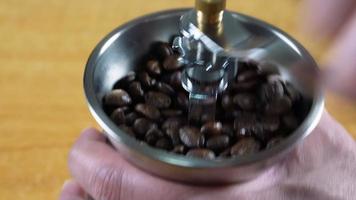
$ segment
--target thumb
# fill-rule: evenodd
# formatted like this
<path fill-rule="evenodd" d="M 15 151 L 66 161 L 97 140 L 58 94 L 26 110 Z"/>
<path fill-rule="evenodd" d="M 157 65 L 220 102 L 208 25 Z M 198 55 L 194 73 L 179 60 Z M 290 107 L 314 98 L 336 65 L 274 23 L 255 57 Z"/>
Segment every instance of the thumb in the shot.
<path fill-rule="evenodd" d="M 101 200 L 107 200 L 128 199 L 132 200 L 137 199 L 159 199 L 163 196 L 167 199 L 173 200 L 184 198 L 184 195 L 189 195 L 192 187 L 189 187 L 157 178 L 139 170 L 131 165 L 122 158 L 115 150 L 105 143 L 105 136 L 94 129 L 86 129 L 83 133 L 73 147 L 69 156 L 69 168 L 73 177 L 78 181 L 85 191 L 87 191 L 94 199 Z"/>
<path fill-rule="evenodd" d="M 68 180 L 64 183 L 60 196 L 59 200 L 85 200 L 85 193 L 83 190 L 77 182 L 73 180 Z"/>
<path fill-rule="evenodd" d="M 347 24 L 343 29 L 335 40 L 335 44 L 330 52 L 329 52 L 326 64 L 328 68 L 324 73 L 324 79 L 327 86 L 331 89 L 346 96 L 356 99 L 356 88 L 355 90 L 356 82 L 356 40 L 354 36 L 356 35 L 356 12 L 353 17 Z"/>

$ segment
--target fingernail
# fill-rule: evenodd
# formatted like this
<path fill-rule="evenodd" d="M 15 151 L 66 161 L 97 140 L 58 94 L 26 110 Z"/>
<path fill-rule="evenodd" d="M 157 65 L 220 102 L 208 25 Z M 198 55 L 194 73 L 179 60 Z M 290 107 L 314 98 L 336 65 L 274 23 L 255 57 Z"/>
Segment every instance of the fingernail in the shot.
<path fill-rule="evenodd" d="M 69 185 L 70 185 L 73 180 L 72 179 L 69 179 L 65 180 L 65 181 L 62 187 L 62 190 L 68 186 Z"/>
<path fill-rule="evenodd" d="M 83 129 L 82 132 L 91 131 L 98 131 L 93 127 L 87 127 Z"/>

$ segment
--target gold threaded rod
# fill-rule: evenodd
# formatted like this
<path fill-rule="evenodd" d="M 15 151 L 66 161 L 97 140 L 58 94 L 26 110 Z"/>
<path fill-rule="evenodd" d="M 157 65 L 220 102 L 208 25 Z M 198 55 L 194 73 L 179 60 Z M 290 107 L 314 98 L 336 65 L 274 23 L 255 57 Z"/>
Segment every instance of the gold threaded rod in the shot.
<path fill-rule="evenodd" d="M 214 29 L 218 30 L 219 29 L 222 22 L 223 14 L 224 11 L 226 6 L 226 0 L 196 0 L 195 9 L 196 7 L 197 13 L 197 20 L 199 28 L 203 30 L 207 28 L 211 30 Z"/>

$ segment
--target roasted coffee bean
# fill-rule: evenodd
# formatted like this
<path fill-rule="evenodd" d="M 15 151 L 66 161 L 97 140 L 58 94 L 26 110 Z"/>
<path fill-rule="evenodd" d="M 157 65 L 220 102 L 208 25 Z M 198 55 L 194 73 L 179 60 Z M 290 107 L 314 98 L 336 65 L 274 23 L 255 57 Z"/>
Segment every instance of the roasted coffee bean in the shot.
<path fill-rule="evenodd" d="M 138 79 L 139 79 L 143 87 L 148 88 L 149 88 L 155 85 L 156 81 L 156 80 L 149 76 L 150 75 L 146 72 L 140 72 L 138 75 Z"/>
<path fill-rule="evenodd" d="M 215 118 L 215 114 L 214 116 L 213 113 L 205 113 L 201 115 L 200 122 L 203 123 L 213 122 Z"/>
<path fill-rule="evenodd" d="M 240 140 L 234 145 L 231 148 L 230 153 L 232 157 L 239 156 L 256 153 L 257 152 L 260 150 L 261 146 L 261 144 L 256 140 L 251 137 L 247 138 L 244 138 Z"/>
<path fill-rule="evenodd" d="M 162 110 L 161 113 L 164 117 L 168 118 L 171 117 L 178 117 L 182 115 L 183 115 L 183 111 L 182 110 L 174 109 L 165 109 L 167 110 Z"/>
<path fill-rule="evenodd" d="M 221 158 L 226 158 L 230 157 L 230 148 L 225 149 L 223 152 L 220 153 L 218 157 Z"/>
<path fill-rule="evenodd" d="M 177 145 L 181 144 L 181 142 L 179 136 L 179 129 L 171 128 L 167 128 L 169 129 L 165 129 L 165 131 L 166 135 L 170 138 L 173 145 Z"/>
<path fill-rule="evenodd" d="M 192 149 L 188 151 L 186 155 L 189 157 L 194 157 L 210 160 L 215 158 L 215 156 L 214 152 L 208 149 L 200 148 L 195 148 L 197 149 Z"/>
<path fill-rule="evenodd" d="M 298 120 L 294 114 L 293 113 L 289 113 L 287 114 L 282 117 L 282 121 L 285 127 L 292 130 L 293 129 L 297 128 L 298 124 Z"/>
<path fill-rule="evenodd" d="M 181 79 L 182 75 L 183 74 L 179 71 L 178 71 L 174 72 L 174 73 L 170 75 L 170 79 L 169 81 L 171 86 L 175 88 L 176 89 L 181 89 L 182 87 Z"/>
<path fill-rule="evenodd" d="M 230 95 L 226 94 L 224 94 L 221 99 L 221 104 L 222 108 L 226 110 L 227 111 L 231 111 L 231 108 L 232 110 L 234 106 L 233 103 L 233 99 Z"/>
<path fill-rule="evenodd" d="M 201 117 L 203 113 L 203 108 L 200 106 L 193 106 L 189 111 L 189 120 L 192 124 L 193 123 L 199 124 L 201 121 Z M 187 107 L 183 110 L 188 110 L 188 107 Z"/>
<path fill-rule="evenodd" d="M 238 129 L 235 134 L 236 138 L 244 138 L 250 136 L 254 136 L 261 140 L 265 141 L 266 138 L 269 138 L 270 135 L 269 134 L 267 135 L 268 132 L 264 131 L 263 126 L 260 124 L 255 124 L 255 125 L 248 127 Z"/>
<path fill-rule="evenodd" d="M 123 110 L 125 114 L 131 111 L 130 107 L 128 106 L 119 107 L 122 109 L 122 112 Z"/>
<path fill-rule="evenodd" d="M 200 133 L 199 129 L 192 127 L 185 126 L 185 127 L 179 129 L 179 135 L 181 140 L 187 147 L 192 148 L 196 147 L 200 147 L 204 146 L 205 139 L 203 134 Z"/>
<path fill-rule="evenodd" d="M 136 73 L 133 71 L 129 71 L 131 72 L 128 72 L 126 76 L 125 76 L 115 83 L 114 87 L 112 88 L 116 89 L 119 89 L 126 88 L 130 83 L 136 79 Z"/>
<path fill-rule="evenodd" d="M 104 102 L 106 105 L 113 106 L 121 107 L 130 105 L 132 102 L 130 95 L 124 90 L 120 89 L 114 89 L 106 95 L 105 94 L 104 101 Z"/>
<path fill-rule="evenodd" d="M 146 104 L 137 104 L 135 107 L 135 111 L 152 120 L 158 120 L 160 117 L 160 112 L 156 107 Z"/>
<path fill-rule="evenodd" d="M 277 136 L 269 140 L 266 146 L 266 149 L 269 149 L 279 144 L 283 139 L 283 137 L 279 136 Z"/>
<path fill-rule="evenodd" d="M 268 102 L 274 99 L 283 97 L 284 93 L 284 91 L 282 83 L 279 81 L 273 81 L 275 82 L 263 84 L 260 89 L 259 93 L 260 97 L 263 101 Z"/>
<path fill-rule="evenodd" d="M 177 95 L 177 100 L 176 98 L 178 106 L 185 110 L 188 110 L 189 102 L 189 100 L 187 96 L 184 92 L 179 92 Z"/>
<path fill-rule="evenodd" d="M 291 84 L 287 82 L 285 85 L 285 89 L 287 94 L 290 98 L 292 102 L 295 102 L 301 99 L 301 95 L 295 87 Z"/>
<path fill-rule="evenodd" d="M 161 131 L 155 126 L 151 127 L 146 133 L 145 136 L 145 140 L 148 144 L 153 145 L 155 144 L 158 139 L 159 141 L 159 139 L 164 137 L 164 133 Z"/>
<path fill-rule="evenodd" d="M 239 117 L 241 112 L 243 111 L 237 110 L 230 110 L 232 109 L 225 111 L 224 114 L 224 118 L 225 122 L 233 122 L 235 118 Z"/>
<path fill-rule="evenodd" d="M 177 55 L 171 55 L 167 57 L 164 60 L 163 64 L 163 68 L 168 71 L 174 71 L 179 69 L 183 66 L 182 63 L 179 62 L 179 56 Z"/>
<path fill-rule="evenodd" d="M 114 122 L 114 123 L 118 125 L 126 123 L 125 122 L 125 117 L 124 110 L 122 108 L 119 108 L 115 109 L 112 113 L 110 117 Z"/>
<path fill-rule="evenodd" d="M 249 80 L 258 78 L 258 71 L 254 70 L 247 70 L 245 71 L 244 71 L 240 73 L 238 73 L 237 77 L 237 81 L 240 82 L 242 82 L 249 81 Z"/>
<path fill-rule="evenodd" d="M 119 108 L 123 111 L 126 116 L 126 113 L 130 111 L 130 108 L 126 106 L 122 107 L 113 106 L 109 106 L 104 104 L 103 107 L 105 113 L 111 118 L 111 116 L 114 110 L 118 109 Z"/>
<path fill-rule="evenodd" d="M 224 119 L 225 115 L 224 117 L 225 111 L 221 108 L 222 107 L 217 104 L 216 107 L 215 114 L 214 118 L 215 117 L 213 121 L 224 121 L 225 123 L 225 117 Z"/>
<path fill-rule="evenodd" d="M 268 78 L 266 78 L 268 83 L 272 83 L 276 82 L 283 83 L 283 79 L 282 79 L 281 75 L 277 74 L 271 74 L 266 77 Z"/>
<path fill-rule="evenodd" d="M 241 118 L 251 120 L 257 120 L 259 116 L 259 113 L 255 112 L 242 111 L 238 111 L 237 113 L 236 111 L 235 117 L 237 118 Z"/>
<path fill-rule="evenodd" d="M 220 151 L 228 147 L 230 140 L 228 136 L 224 135 L 217 135 L 219 136 L 215 136 L 208 139 L 206 143 L 206 147 L 214 151 Z"/>
<path fill-rule="evenodd" d="M 256 122 L 258 117 L 258 113 L 250 112 L 240 111 L 236 111 L 234 112 L 235 122 L 236 120 L 238 120 L 237 123 L 241 123 L 240 122 L 243 124 L 248 123 L 254 123 Z M 234 125 L 234 128 L 236 128 L 236 121 Z"/>
<path fill-rule="evenodd" d="M 269 77 L 275 75 L 279 75 L 277 76 L 281 77 L 280 74 L 279 69 L 275 64 L 268 62 L 262 62 L 258 64 L 258 71 L 259 71 L 261 76 L 259 77 L 264 78 L 268 77 L 267 78 L 267 81 Z"/>
<path fill-rule="evenodd" d="M 139 115 L 135 112 L 132 112 L 128 113 L 125 117 L 125 121 L 127 125 L 132 125 L 137 118 L 139 118 Z"/>
<path fill-rule="evenodd" d="M 103 99 L 103 106 L 102 104 L 104 112 L 109 116 L 110 116 L 113 111 L 117 108 L 117 106 L 113 106 L 107 105 L 105 103 L 105 96 Z"/>
<path fill-rule="evenodd" d="M 250 61 L 246 61 L 248 68 L 248 69 L 253 70 L 260 70 L 259 65 L 259 63 L 257 61 L 253 60 L 248 60 Z"/>
<path fill-rule="evenodd" d="M 183 145 L 178 145 L 174 146 L 174 147 L 172 151 L 174 153 L 180 154 L 184 154 L 186 151 L 186 147 Z"/>
<path fill-rule="evenodd" d="M 168 85 L 173 88 L 175 87 L 171 84 L 171 79 L 173 74 L 177 72 L 181 72 L 178 70 L 178 71 L 171 73 L 162 73 L 159 78 L 160 78 L 160 82 L 166 83 Z"/>
<path fill-rule="evenodd" d="M 156 60 L 149 60 L 146 65 L 146 69 L 149 74 L 153 76 L 159 76 L 161 73 L 161 68 L 159 62 Z"/>
<path fill-rule="evenodd" d="M 164 130 L 171 129 L 177 129 L 177 130 L 184 124 L 184 120 L 182 118 L 172 117 L 173 118 L 168 118 L 167 121 L 166 119 L 162 125 L 162 129 Z"/>
<path fill-rule="evenodd" d="M 257 80 L 251 80 L 243 82 L 236 83 L 232 83 L 230 88 L 228 88 L 234 92 L 246 92 L 255 90 L 259 83 L 260 82 L 256 79 Z"/>
<path fill-rule="evenodd" d="M 230 137 L 233 137 L 234 135 L 233 125 L 229 124 L 223 124 L 222 127 L 222 131 L 221 129 L 222 134 Z"/>
<path fill-rule="evenodd" d="M 157 82 L 155 86 L 156 90 L 158 90 L 160 92 L 164 93 L 168 95 L 173 95 L 175 94 L 175 90 L 169 85 L 163 82 Z"/>
<path fill-rule="evenodd" d="M 261 123 L 263 127 L 263 129 L 268 131 L 273 132 L 279 129 L 280 123 L 280 121 L 278 117 L 274 116 L 266 116 L 268 117 L 264 117 L 261 121 Z"/>
<path fill-rule="evenodd" d="M 171 150 L 173 147 L 170 141 L 166 138 L 162 138 L 160 139 L 156 142 L 155 147 L 166 150 Z"/>
<path fill-rule="evenodd" d="M 151 121 L 144 118 L 139 118 L 137 119 L 136 119 L 133 125 L 133 128 L 136 133 L 140 136 L 146 136 L 144 135 L 148 132 L 147 131 L 154 127 L 157 127 L 157 125 Z"/>
<path fill-rule="evenodd" d="M 208 122 L 206 123 L 201 127 L 200 132 L 206 136 L 214 136 L 222 134 L 222 123 L 220 122 Z"/>
<path fill-rule="evenodd" d="M 292 106 L 292 102 L 291 101 L 288 97 L 284 96 L 283 97 L 275 99 L 267 104 L 265 108 L 265 113 L 269 115 L 278 115 L 286 113 L 290 111 Z"/>
<path fill-rule="evenodd" d="M 249 69 L 248 63 L 245 61 L 241 61 L 239 62 L 238 63 L 238 73 L 243 73 L 241 72 L 245 71 Z"/>
<path fill-rule="evenodd" d="M 253 110 L 256 106 L 256 99 L 255 95 L 247 93 L 243 93 L 239 94 L 236 94 L 233 99 L 233 103 L 239 106 L 241 109 L 246 110 Z"/>
<path fill-rule="evenodd" d="M 254 61 L 242 61 L 238 63 L 238 73 L 241 73 L 248 70 L 253 70 L 257 71 L 259 69 L 258 67 L 258 63 Z"/>
<path fill-rule="evenodd" d="M 132 128 L 133 127 L 131 127 L 124 125 L 120 125 L 119 128 L 125 133 L 134 137 L 135 137 L 135 134 Z"/>
<path fill-rule="evenodd" d="M 160 109 L 163 108 L 168 108 L 171 104 L 171 98 L 165 94 L 160 92 L 156 92 L 150 91 L 145 96 L 145 102 L 150 105 L 155 106 L 155 107 Z"/>
<path fill-rule="evenodd" d="M 265 142 L 272 138 L 275 134 L 275 132 L 273 132 L 266 130 L 263 124 L 257 124 L 251 132 L 255 138 L 263 142 Z"/>
<path fill-rule="evenodd" d="M 153 135 L 147 135 L 146 133 L 144 141 L 148 144 L 152 146 L 154 146 L 158 139 L 158 138 Z"/>
<path fill-rule="evenodd" d="M 143 88 L 142 87 L 140 82 L 136 81 L 132 82 L 129 86 L 128 91 L 132 97 L 133 97 L 135 101 L 137 101 L 143 98 L 144 92 Z"/>
<path fill-rule="evenodd" d="M 173 55 L 173 50 L 170 44 L 169 43 L 161 42 L 157 44 L 156 43 L 156 48 L 154 49 L 155 53 L 159 59 L 163 60 L 167 57 Z"/>
<path fill-rule="evenodd" d="M 237 138 L 241 138 L 255 134 L 257 132 L 263 131 L 263 127 L 259 124 L 257 123 L 257 119 L 252 115 L 243 115 L 243 117 L 236 118 L 234 121 L 234 125 L 235 135 Z"/>

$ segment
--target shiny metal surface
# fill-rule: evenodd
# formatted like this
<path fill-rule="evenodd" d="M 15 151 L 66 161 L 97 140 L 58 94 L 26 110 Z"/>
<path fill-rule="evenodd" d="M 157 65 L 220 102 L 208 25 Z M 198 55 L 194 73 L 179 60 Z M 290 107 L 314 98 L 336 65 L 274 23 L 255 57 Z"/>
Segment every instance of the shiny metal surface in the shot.
<path fill-rule="evenodd" d="M 139 58 L 148 51 L 151 43 L 155 41 L 169 41 L 178 34 L 179 28 L 178 22 L 180 17 L 187 9 L 160 12 L 139 18 L 116 29 L 104 38 L 97 46 L 89 57 L 84 74 L 84 89 L 90 111 L 109 138 L 112 143 L 125 158 L 142 169 L 159 176 L 173 180 L 197 183 L 209 184 L 247 181 L 256 177 L 284 157 L 315 128 L 321 116 L 324 104 L 323 95 L 316 80 L 318 69 L 313 59 L 302 46 L 283 32 L 259 20 L 236 13 L 233 16 L 242 23 L 244 27 L 255 34 L 245 46 L 252 46 L 257 45 L 266 49 L 267 54 L 253 58 L 246 58 L 264 62 L 267 67 L 270 62 L 276 65 L 284 78 L 292 82 L 309 100 L 299 112 L 306 112 L 306 118 L 298 128 L 286 139 L 278 145 L 270 149 L 254 154 L 232 159 L 208 161 L 195 158 L 189 158 L 152 148 L 135 140 L 117 127 L 104 112 L 101 105 L 101 100 L 105 93 L 109 91 L 117 80 L 136 67 Z"/>
<path fill-rule="evenodd" d="M 205 32 L 204 30 L 212 30 L 216 33 L 220 32 L 218 31 L 221 27 L 222 19 L 224 11 L 226 7 L 226 0 L 213 0 L 215 1 L 207 0 L 196 0 L 195 3 L 195 9 L 197 13 L 197 17 L 196 21 L 198 22 L 198 27 Z"/>

